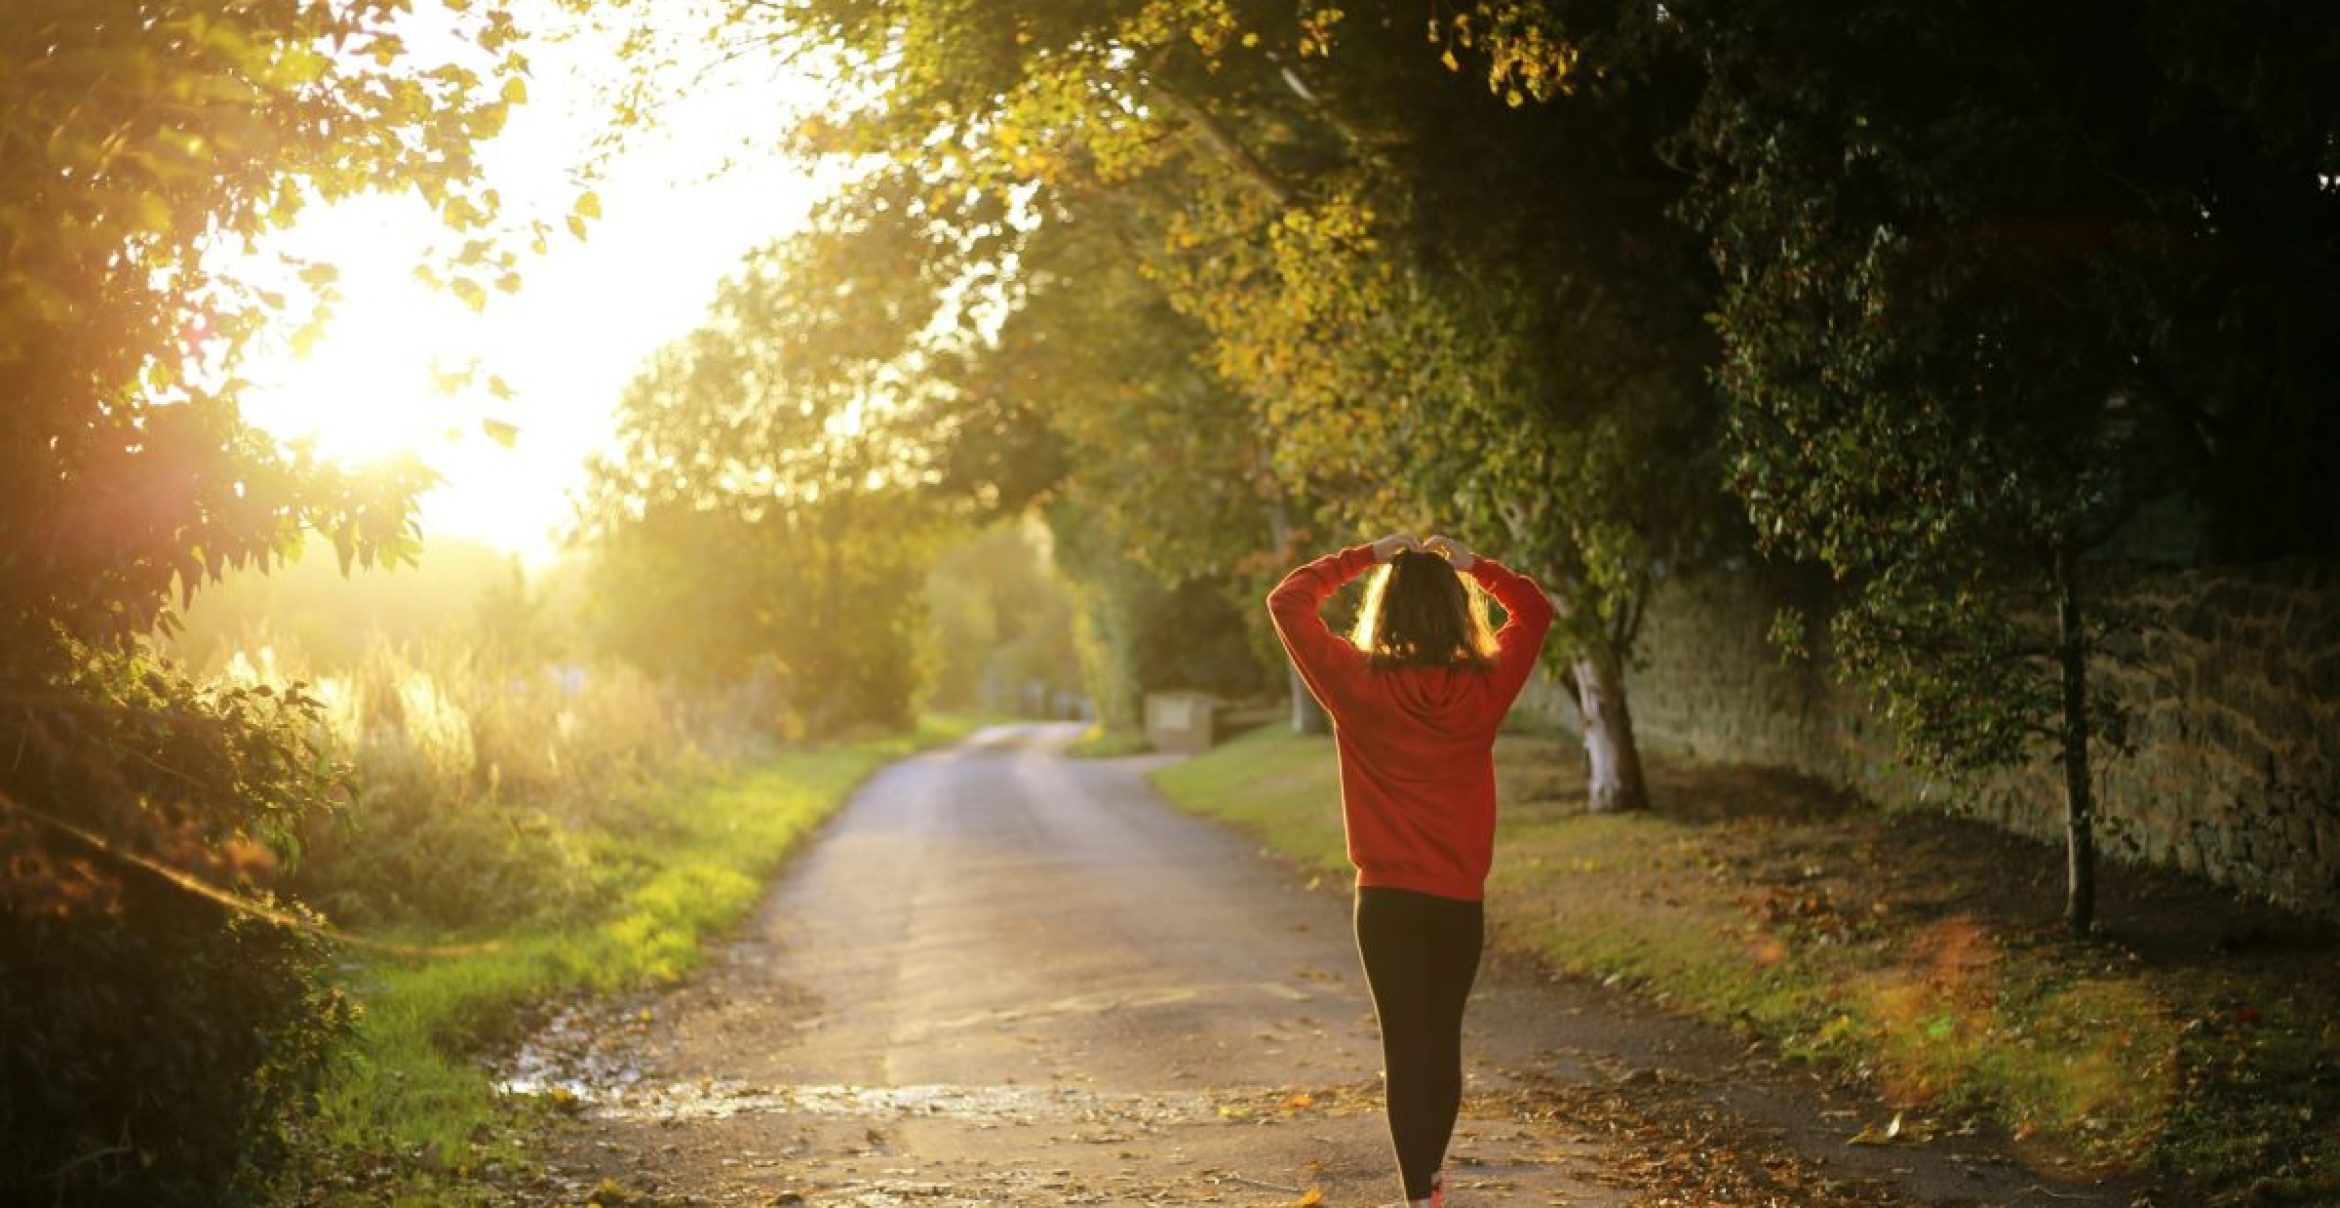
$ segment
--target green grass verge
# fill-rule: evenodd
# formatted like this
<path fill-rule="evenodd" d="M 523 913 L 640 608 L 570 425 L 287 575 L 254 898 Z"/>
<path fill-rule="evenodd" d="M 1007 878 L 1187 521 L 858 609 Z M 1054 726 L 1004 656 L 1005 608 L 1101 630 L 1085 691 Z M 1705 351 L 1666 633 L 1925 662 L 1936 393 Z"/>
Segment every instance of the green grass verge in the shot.
<path fill-rule="evenodd" d="M 2005 909 L 1991 855 L 1977 855 L 1978 827 L 1864 810 L 1740 811 L 1730 803 L 1728 770 L 1688 771 L 1676 794 L 1714 786 L 1723 808 L 1620 816 L 1587 815 L 1552 742 L 1504 738 L 1496 748 L 1504 811 L 1488 905 L 1496 934 L 1571 972 L 1626 986 L 1671 1009 L 1759 1034 L 1790 1058 L 1825 1061 L 1909 1112 L 1919 1132 L 1946 1118 L 1975 1115 L 2001 1123 L 2042 1166 L 2083 1170 L 2141 1169 L 2192 1188 L 2202 1204 L 2331 1203 L 2340 1186 L 2340 997 L 2325 952 L 2235 960 L 2197 953 L 2157 963 L 2115 942 L 2072 943 L 2055 934 L 2052 915 L 2028 920 Z M 1179 806 L 1236 825 L 1309 870 L 1346 875 L 1332 743 L 1270 729 L 1153 773 L 1155 784 Z"/>
<path fill-rule="evenodd" d="M 476 1176 L 524 1167 L 528 1108 L 498 1093 L 479 1057 L 490 1045 L 510 1041 L 530 1006 L 570 992 L 598 993 L 673 980 L 696 965 L 703 939 L 736 923 L 751 909 L 787 855 L 874 770 L 915 750 L 956 739 L 976 727 L 977 719 L 934 718 L 913 733 L 788 753 L 720 782 L 679 788 L 653 836 L 605 837 L 595 847 L 622 883 L 614 909 L 572 925 L 493 936 L 396 935 L 398 942 L 492 945 L 467 955 L 408 960 L 368 959 L 353 965 L 346 983 L 364 1005 L 356 1044 L 324 1093 L 311 1181 L 330 1200 L 408 1205 L 484 1204 L 499 1200 L 493 1184 Z"/>

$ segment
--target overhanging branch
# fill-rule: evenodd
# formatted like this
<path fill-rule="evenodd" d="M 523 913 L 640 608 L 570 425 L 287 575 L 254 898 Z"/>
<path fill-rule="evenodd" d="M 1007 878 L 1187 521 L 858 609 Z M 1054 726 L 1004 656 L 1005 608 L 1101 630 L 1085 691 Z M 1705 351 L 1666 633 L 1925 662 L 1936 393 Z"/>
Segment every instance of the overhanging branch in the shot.
<path fill-rule="evenodd" d="M 1212 153 L 1233 168 L 1245 182 L 1260 190 L 1279 208 L 1289 208 L 1295 204 L 1296 192 L 1233 135 L 1222 121 L 1205 107 L 1191 100 L 1152 73 L 1139 76 L 1142 84 L 1171 111 L 1187 124 Z"/>

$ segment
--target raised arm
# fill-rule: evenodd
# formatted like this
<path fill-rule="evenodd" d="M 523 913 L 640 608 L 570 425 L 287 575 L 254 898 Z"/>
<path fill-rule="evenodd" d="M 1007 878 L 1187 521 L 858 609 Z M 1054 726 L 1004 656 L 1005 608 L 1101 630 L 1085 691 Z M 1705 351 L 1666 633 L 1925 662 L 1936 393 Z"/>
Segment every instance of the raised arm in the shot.
<path fill-rule="evenodd" d="M 1320 616 L 1320 605 L 1344 585 L 1380 561 L 1374 544 L 1360 544 L 1315 559 L 1289 572 L 1267 596 L 1267 605 L 1279 639 L 1312 693 L 1330 712 L 1336 709 L 1336 699 L 1347 699 L 1356 680 L 1364 674 L 1364 657 L 1351 643 L 1333 633 Z"/>
<path fill-rule="evenodd" d="M 1450 537 L 1434 535 L 1425 540 L 1426 547 L 1447 557 L 1459 571 L 1469 575 L 1494 597 L 1508 615 L 1505 625 L 1495 634 L 1498 648 L 1495 674 L 1497 693 L 1507 704 L 1519 691 L 1536 662 L 1557 610 L 1546 593 L 1531 579 L 1489 559 L 1475 554 Z"/>

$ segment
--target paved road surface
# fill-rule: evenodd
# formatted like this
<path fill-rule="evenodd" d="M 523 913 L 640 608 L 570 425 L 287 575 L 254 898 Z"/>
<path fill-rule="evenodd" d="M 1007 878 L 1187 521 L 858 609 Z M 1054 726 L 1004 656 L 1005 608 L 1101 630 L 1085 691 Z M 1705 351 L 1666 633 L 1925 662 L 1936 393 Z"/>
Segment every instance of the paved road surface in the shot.
<path fill-rule="evenodd" d="M 556 1021 L 522 1057 L 527 1078 L 574 1079 L 584 1105 L 555 1158 L 556 1181 L 574 1193 L 609 1178 L 675 1203 L 904 1205 L 1181 1203 L 1383 1205 L 1399 1197 L 1378 1104 L 1378 1051 L 1340 886 L 1307 887 L 1236 834 L 1170 810 L 1141 778 L 1159 759 L 1075 761 L 1060 754 L 1077 727 L 998 727 L 880 772 L 791 866 L 751 921 L 688 986 L 656 996 L 579 1010 Z M 1553 979 L 1523 959 L 1496 957 L 1483 975 L 1470 1015 L 1468 1090 L 1449 1173 L 1452 1205 L 2118 1204 L 2126 1197 L 2040 1181 L 1978 1138 L 1885 1149 L 1848 1149 L 1842 1141 L 1878 1111 L 1772 1067 L 1725 1034 L 1654 1016 L 1624 996 Z"/>

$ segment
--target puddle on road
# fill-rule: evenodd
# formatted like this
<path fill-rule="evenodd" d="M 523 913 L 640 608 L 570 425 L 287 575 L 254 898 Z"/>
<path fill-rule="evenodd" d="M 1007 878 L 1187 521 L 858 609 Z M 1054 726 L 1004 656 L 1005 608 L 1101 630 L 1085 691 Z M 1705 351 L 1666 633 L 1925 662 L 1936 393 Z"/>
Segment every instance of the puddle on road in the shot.
<path fill-rule="evenodd" d="M 609 1092 L 579 1094 L 589 1114 L 609 1120 L 671 1122 L 779 1113 L 899 1120 L 928 1117 L 981 1126 L 1068 1122 L 1123 1125 L 1152 1125 L 1219 1118 L 1219 1106 L 1209 1097 L 1200 1093 L 1107 1094 L 1070 1087 L 930 1085 L 879 1087 L 825 1084 L 769 1086 L 731 1080 L 705 1079 L 670 1083 L 638 1083 Z"/>
<path fill-rule="evenodd" d="M 626 1093 L 645 1081 L 645 1073 L 625 1051 L 628 1025 L 614 1021 L 624 1018 L 606 1008 L 575 1004 L 559 1009 L 549 1021 L 529 1035 L 495 1070 L 499 1091 L 520 1095 L 554 1095 L 589 1102 Z M 632 1017 L 636 1026 L 647 1024 L 647 1014 Z"/>
<path fill-rule="evenodd" d="M 509 1095 L 552 1095 L 587 1115 L 610 1120 L 672 1123 L 778 1113 L 895 1120 L 933 1118 L 982 1127 L 1045 1122 L 1138 1126 L 1222 1117 L 1221 1103 L 1202 1092 L 1105 1093 L 1067 1085 L 960 1085 L 860 1086 L 840 1084 L 760 1084 L 738 1079 L 657 1077 L 636 1063 L 624 1032 L 649 1025 L 648 1014 L 619 1016 L 627 1024 L 612 1029 L 608 1011 L 579 1006 L 562 1011 L 527 1040 L 498 1070 L 498 1088 Z"/>
<path fill-rule="evenodd" d="M 605 1120 L 664 1124 L 781 1114 L 904 1121 L 931 1119 L 978 1128 L 1036 1124 L 1089 1125 L 1102 1136 L 1193 1122 L 1246 1120 L 1315 1103 L 1319 1110 L 1357 1097 L 1356 1088 L 1320 1088 L 1315 1098 L 1282 1087 L 1206 1088 L 1152 1092 L 1107 1092 L 1059 1084 L 861 1086 L 842 1084 L 775 1084 L 709 1077 L 676 1078 L 642 1065 L 640 1037 L 657 1025 L 649 1007 L 576 1004 L 557 1012 L 494 1070 L 498 1088 L 506 1094 L 553 1097 L 583 1115 Z M 1195 1000 L 1194 988 L 1141 993 L 1076 995 L 1019 1012 L 988 1012 L 979 1017 L 937 1021 L 921 1031 L 1026 1020 L 1039 1017 L 1179 1005 Z M 1263 981 L 1240 988 L 1284 1002 L 1309 1002 L 1306 990 Z"/>

